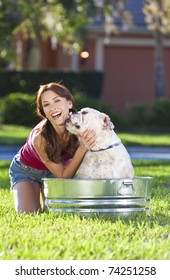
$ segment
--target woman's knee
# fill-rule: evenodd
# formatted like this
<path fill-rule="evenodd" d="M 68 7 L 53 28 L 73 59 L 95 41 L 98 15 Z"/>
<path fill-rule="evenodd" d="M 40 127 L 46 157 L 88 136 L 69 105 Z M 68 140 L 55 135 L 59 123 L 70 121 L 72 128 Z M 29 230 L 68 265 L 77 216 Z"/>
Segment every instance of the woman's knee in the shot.
<path fill-rule="evenodd" d="M 40 190 L 39 186 L 33 183 L 29 182 L 19 182 L 21 183 L 17 183 L 14 187 L 14 196 L 15 208 L 17 212 L 26 213 L 33 213 L 39 211 L 41 207 L 40 202 Z"/>

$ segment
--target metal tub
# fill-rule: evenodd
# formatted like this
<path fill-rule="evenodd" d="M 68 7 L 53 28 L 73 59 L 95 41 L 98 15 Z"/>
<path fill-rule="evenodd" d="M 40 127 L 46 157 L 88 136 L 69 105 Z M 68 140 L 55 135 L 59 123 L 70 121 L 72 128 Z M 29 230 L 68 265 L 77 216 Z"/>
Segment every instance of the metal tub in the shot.
<path fill-rule="evenodd" d="M 46 200 L 46 205 L 49 211 L 79 213 L 83 214 L 102 213 L 108 214 L 109 213 L 116 213 L 129 214 L 133 212 L 140 212 L 150 210 L 150 199 L 151 191 L 152 177 L 136 177 L 132 179 L 112 179 L 100 180 L 74 179 L 54 179 L 44 178 L 44 189 Z"/>

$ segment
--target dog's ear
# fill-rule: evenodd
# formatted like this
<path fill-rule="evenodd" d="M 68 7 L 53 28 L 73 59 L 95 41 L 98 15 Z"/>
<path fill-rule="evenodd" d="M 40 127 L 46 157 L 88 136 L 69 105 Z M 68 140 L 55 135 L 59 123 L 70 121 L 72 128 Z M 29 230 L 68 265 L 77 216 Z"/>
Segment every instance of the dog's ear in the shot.
<path fill-rule="evenodd" d="M 109 116 L 103 113 L 101 113 L 102 118 L 103 122 L 103 129 L 107 129 L 112 130 L 114 129 L 114 126 L 112 122 L 111 121 Z"/>

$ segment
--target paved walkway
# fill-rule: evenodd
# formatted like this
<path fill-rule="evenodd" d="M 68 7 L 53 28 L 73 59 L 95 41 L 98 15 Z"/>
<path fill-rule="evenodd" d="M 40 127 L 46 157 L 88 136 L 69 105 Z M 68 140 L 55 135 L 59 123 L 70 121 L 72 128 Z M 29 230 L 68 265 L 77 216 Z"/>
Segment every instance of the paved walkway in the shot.
<path fill-rule="evenodd" d="M 13 157 L 17 152 L 20 148 L 20 146 L 7 146 L 7 145 L 5 146 L 1 145 L 0 148 L 0 160 L 11 160 Z"/>
<path fill-rule="evenodd" d="M 136 146 L 138 147 L 127 147 L 127 149 L 132 159 L 144 159 L 148 160 L 151 159 L 170 160 L 170 147 L 142 147 Z M 20 146 L 0 146 L 0 160 L 11 160 L 20 148 Z"/>
<path fill-rule="evenodd" d="M 127 149 L 132 159 L 144 159 L 148 160 L 150 159 L 154 160 L 158 159 L 163 160 L 170 160 L 170 147 L 127 147 Z"/>

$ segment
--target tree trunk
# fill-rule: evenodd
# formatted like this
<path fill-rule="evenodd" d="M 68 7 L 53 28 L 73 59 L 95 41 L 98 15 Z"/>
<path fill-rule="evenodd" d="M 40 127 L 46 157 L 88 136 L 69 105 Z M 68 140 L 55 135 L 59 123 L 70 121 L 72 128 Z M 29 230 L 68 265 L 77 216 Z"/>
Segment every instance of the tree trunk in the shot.
<path fill-rule="evenodd" d="M 155 36 L 155 50 L 154 57 L 155 69 L 154 67 L 155 75 L 155 81 L 156 99 L 163 98 L 164 96 L 164 47 L 163 43 L 164 41 L 163 34 L 159 31 L 157 30 L 156 29 L 154 34 Z"/>

